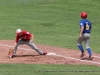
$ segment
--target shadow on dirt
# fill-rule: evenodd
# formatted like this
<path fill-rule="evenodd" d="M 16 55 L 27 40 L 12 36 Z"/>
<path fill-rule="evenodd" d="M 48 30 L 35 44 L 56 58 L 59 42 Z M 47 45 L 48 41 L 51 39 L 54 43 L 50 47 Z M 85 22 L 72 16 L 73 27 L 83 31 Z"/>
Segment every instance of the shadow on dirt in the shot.
<path fill-rule="evenodd" d="M 18 55 L 15 57 L 34 57 L 39 56 L 41 55 Z"/>

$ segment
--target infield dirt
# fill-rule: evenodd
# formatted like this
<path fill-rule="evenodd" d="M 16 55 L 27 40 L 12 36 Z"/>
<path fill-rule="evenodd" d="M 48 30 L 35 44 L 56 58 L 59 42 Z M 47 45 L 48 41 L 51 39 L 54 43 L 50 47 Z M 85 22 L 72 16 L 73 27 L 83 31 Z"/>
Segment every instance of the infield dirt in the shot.
<path fill-rule="evenodd" d="M 17 50 L 17 57 L 13 58 L 8 58 L 8 54 L 9 50 L 13 48 L 14 42 L 13 40 L 0 40 L 0 63 L 10 63 L 14 64 L 14 63 L 29 64 L 66 64 L 79 65 L 83 65 L 81 64 L 87 65 L 91 65 L 100 66 L 100 54 L 94 53 L 93 54 L 94 57 L 93 60 L 88 60 L 88 57 L 87 51 L 85 52 L 87 55 L 86 55 L 82 58 L 80 58 L 80 51 L 78 50 L 69 49 L 65 48 L 61 48 L 50 46 L 38 44 L 36 44 L 37 47 L 42 50 L 49 53 L 54 53 L 54 56 L 53 54 L 49 55 L 51 54 L 44 55 L 40 55 L 35 51 L 28 46 L 26 45 L 20 45 L 18 49 Z"/>

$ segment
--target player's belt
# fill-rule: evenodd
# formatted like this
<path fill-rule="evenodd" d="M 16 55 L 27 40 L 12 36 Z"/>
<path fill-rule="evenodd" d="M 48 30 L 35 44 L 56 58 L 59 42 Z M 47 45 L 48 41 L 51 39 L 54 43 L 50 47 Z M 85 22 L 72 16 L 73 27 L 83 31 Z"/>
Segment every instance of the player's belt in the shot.
<path fill-rule="evenodd" d="M 89 33 L 91 32 L 85 32 L 81 34 Z"/>

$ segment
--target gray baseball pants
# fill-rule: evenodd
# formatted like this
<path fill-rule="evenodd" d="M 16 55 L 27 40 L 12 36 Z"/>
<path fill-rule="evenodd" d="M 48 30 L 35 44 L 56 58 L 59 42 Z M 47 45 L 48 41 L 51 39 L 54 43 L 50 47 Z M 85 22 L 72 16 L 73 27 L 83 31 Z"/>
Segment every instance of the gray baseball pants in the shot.
<path fill-rule="evenodd" d="M 77 45 L 80 45 L 84 40 L 86 48 L 91 48 L 89 46 L 90 38 L 90 34 L 88 33 L 84 33 L 83 35 L 82 33 L 82 38 L 81 39 L 79 38 L 77 42 Z"/>
<path fill-rule="evenodd" d="M 27 41 L 19 40 L 14 50 L 14 55 L 16 55 L 16 52 L 19 44 L 20 45 L 27 44 L 29 46 L 41 55 L 43 54 L 43 51 L 37 48 L 35 44 L 32 42 L 30 41 L 32 40 Z"/>

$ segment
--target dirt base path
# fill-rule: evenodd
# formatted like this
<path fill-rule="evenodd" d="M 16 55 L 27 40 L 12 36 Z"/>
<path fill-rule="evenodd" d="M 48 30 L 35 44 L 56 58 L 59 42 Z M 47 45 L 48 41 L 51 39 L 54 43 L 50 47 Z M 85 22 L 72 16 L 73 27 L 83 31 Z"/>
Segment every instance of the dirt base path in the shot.
<path fill-rule="evenodd" d="M 86 55 L 82 58 L 80 58 L 80 51 L 78 50 L 74 50 L 65 48 L 61 48 L 49 46 L 38 44 L 36 44 L 37 47 L 42 50 L 48 52 L 48 54 L 46 55 L 39 55 L 36 51 L 32 50 L 29 46 L 25 45 L 20 45 L 17 51 L 17 57 L 9 59 L 8 57 L 8 53 L 9 49 L 12 49 L 13 47 L 14 41 L 10 40 L 0 40 L 0 63 L 14 63 L 29 64 L 70 64 L 75 65 L 73 64 L 78 65 L 83 65 L 81 64 L 87 65 L 91 65 L 100 66 L 100 54 L 94 53 L 93 54 L 93 58 L 94 56 L 93 60 L 88 60 L 88 55 L 86 51 Z"/>

